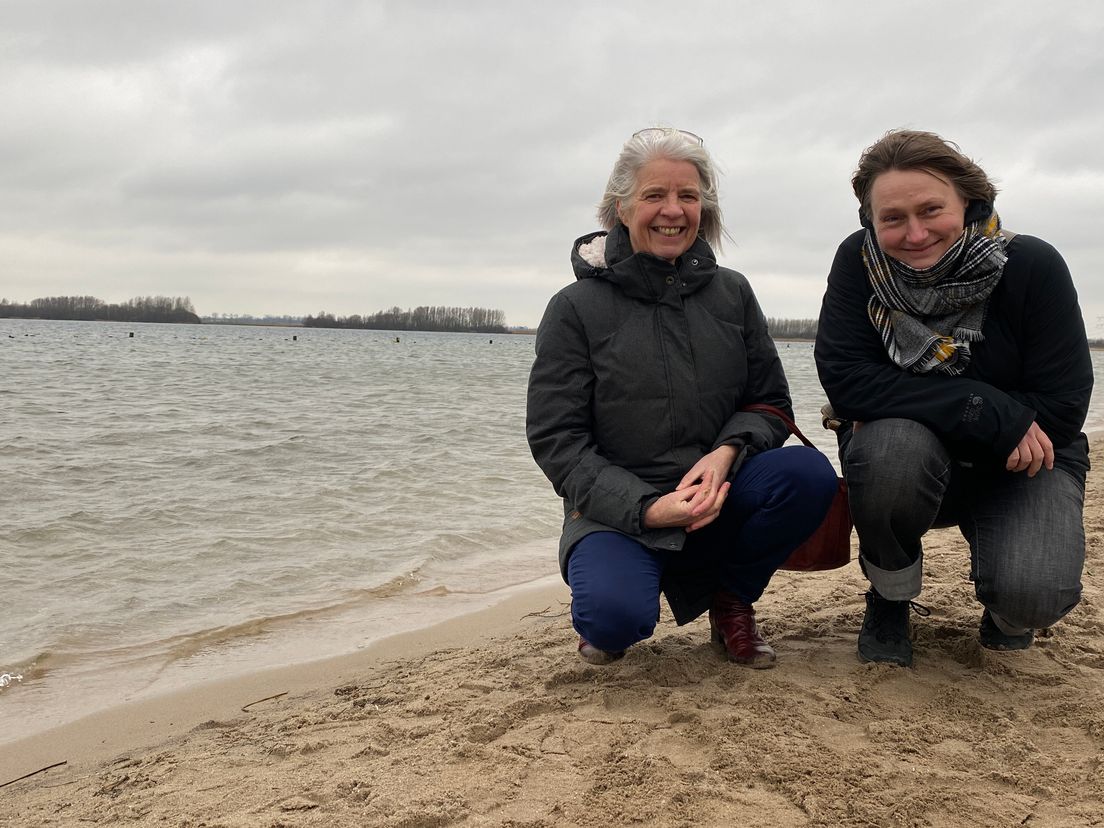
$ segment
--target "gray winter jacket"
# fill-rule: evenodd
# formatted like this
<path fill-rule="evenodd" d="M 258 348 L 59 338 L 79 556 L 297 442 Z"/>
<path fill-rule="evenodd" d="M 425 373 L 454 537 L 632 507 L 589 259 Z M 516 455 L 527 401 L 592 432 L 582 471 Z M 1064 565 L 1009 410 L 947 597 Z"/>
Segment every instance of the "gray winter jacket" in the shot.
<path fill-rule="evenodd" d="M 632 252 L 626 228 L 620 225 L 609 233 L 592 233 L 577 240 L 571 254 L 577 281 L 558 292 L 550 301 L 539 328 L 528 391 L 527 436 L 533 456 L 564 501 L 565 519 L 559 554 L 563 577 L 571 548 L 590 532 L 614 530 L 657 550 L 681 550 L 687 535 L 682 528 L 647 530 L 642 525 L 642 513 L 658 497 L 673 490 L 684 474 L 704 455 L 723 444 L 741 447 L 733 473 L 747 456 L 782 445 L 789 435 L 777 417 L 738 411 L 751 402 L 770 403 L 792 414 L 787 382 L 761 310 L 744 275 L 718 266 L 710 246 L 701 238 L 673 265 L 649 254 Z"/>

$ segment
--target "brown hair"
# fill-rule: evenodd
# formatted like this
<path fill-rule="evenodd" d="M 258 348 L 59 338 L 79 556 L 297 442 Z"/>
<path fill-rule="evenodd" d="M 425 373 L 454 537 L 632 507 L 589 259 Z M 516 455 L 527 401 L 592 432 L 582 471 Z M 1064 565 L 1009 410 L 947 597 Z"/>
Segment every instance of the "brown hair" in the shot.
<path fill-rule="evenodd" d="M 962 153 L 958 145 L 944 139 L 932 132 L 899 129 L 889 131 L 879 140 L 864 151 L 852 179 L 853 190 L 861 205 L 860 211 L 868 220 L 871 216 L 870 193 L 874 180 L 883 173 L 892 170 L 922 170 L 936 174 L 948 180 L 966 201 L 976 200 L 991 204 L 997 195 L 997 188 L 977 164 Z"/>

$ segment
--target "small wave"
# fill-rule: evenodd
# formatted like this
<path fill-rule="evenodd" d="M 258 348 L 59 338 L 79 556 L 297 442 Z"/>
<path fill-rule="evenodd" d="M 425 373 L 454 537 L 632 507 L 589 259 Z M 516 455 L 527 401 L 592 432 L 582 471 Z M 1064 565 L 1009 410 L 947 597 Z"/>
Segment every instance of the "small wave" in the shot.
<path fill-rule="evenodd" d="M 435 561 L 455 561 L 472 560 L 474 555 L 482 555 L 542 538 L 559 530 L 559 522 L 551 520 L 539 520 L 534 518 L 531 522 L 523 525 L 513 524 L 494 525 L 489 527 L 437 533 L 423 542 L 422 546 Z"/>
<path fill-rule="evenodd" d="M 180 462 L 185 467 L 195 467 L 207 468 L 212 457 L 217 455 L 227 460 L 231 458 L 238 460 L 262 456 L 269 453 L 289 450 L 298 451 L 304 447 L 307 441 L 305 436 L 297 434 L 278 440 L 256 444 L 250 444 L 222 449 L 217 452 L 202 452 L 192 456 L 182 458 Z"/>
<path fill-rule="evenodd" d="M 394 597 L 411 590 L 423 581 L 418 569 L 405 574 L 397 576 L 382 584 L 364 589 L 356 590 L 350 593 L 350 598 L 333 607 L 342 609 L 366 599 L 373 599 Z"/>
<path fill-rule="evenodd" d="M 340 600 L 329 604 L 298 609 L 291 611 L 169 636 L 159 639 L 68 654 L 49 653 L 52 669 L 63 663 L 80 671 L 90 665 L 99 671 L 109 664 L 133 666 L 153 662 L 155 674 L 159 674 L 174 665 L 205 652 L 231 646 L 279 632 L 280 628 L 305 620 L 322 620 L 368 603 L 409 594 L 423 581 L 417 571 L 402 574 L 373 587 L 346 592 Z M 19 668 L 26 678 L 39 678 L 48 672 L 44 655 L 35 661 L 34 669 Z"/>
<path fill-rule="evenodd" d="M 15 542 L 29 546 L 47 546 L 56 539 L 70 536 L 75 533 L 88 532 L 102 529 L 106 524 L 102 517 L 85 510 L 80 510 L 49 519 L 45 524 L 18 529 L 13 537 Z"/>
<path fill-rule="evenodd" d="M 10 691 L 25 682 L 29 683 L 43 679 L 61 663 L 68 660 L 63 657 L 58 657 L 55 653 L 44 652 L 25 660 L 6 667 L 0 668 L 0 692 Z"/>
<path fill-rule="evenodd" d="M 267 633 L 267 627 L 307 619 L 317 619 L 343 612 L 369 601 L 376 601 L 412 593 L 423 579 L 420 573 L 416 570 L 396 576 L 385 582 L 371 587 L 346 592 L 344 598 L 331 604 L 307 608 L 201 632 L 177 637 L 176 641 L 186 646 L 173 651 L 174 661 L 183 651 L 193 649 L 186 642 L 199 642 L 205 645 L 222 643 L 238 638 Z"/>

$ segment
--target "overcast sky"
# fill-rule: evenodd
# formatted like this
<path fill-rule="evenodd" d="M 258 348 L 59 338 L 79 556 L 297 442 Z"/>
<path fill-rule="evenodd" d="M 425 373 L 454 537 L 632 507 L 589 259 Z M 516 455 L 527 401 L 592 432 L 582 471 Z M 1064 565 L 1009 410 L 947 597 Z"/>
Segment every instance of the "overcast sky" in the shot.
<path fill-rule="evenodd" d="M 1090 333 L 1104 336 L 1104 4 L 1096 2 L 782 2 L 505 2 L 377 2 L 0 0 L 0 296 L 20 302 L 47 295 L 94 295 L 110 302 L 151 294 L 190 296 L 200 314 L 368 313 L 395 305 L 473 305 L 504 309 L 509 325 L 536 325 L 551 294 L 573 278 L 567 261 L 572 240 L 597 227 L 594 209 L 624 139 L 643 126 L 672 125 L 700 133 L 720 166 L 724 219 L 733 237 L 719 260 L 748 275 L 768 316 L 814 317 L 835 247 L 858 223 L 848 180 L 862 149 L 890 128 L 905 126 L 938 131 L 980 162 L 1003 190 L 996 204 L 1008 228 L 1046 238 L 1063 253 L 1073 273 Z"/>

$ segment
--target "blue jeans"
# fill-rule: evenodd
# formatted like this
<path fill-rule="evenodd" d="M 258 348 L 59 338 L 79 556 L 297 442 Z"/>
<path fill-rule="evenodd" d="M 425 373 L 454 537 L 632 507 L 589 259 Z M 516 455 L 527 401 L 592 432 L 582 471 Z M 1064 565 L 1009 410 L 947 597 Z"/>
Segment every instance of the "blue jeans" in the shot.
<path fill-rule="evenodd" d="M 732 488 L 715 522 L 688 534 L 682 551 L 651 550 L 630 537 L 614 532 L 597 532 L 584 537 L 573 549 L 566 568 L 572 595 L 572 616 L 575 630 L 590 643 L 608 652 L 622 650 L 651 636 L 659 616 L 659 594 L 682 581 L 698 579 L 710 593 L 722 588 L 748 603 L 756 602 L 779 566 L 821 523 L 837 489 L 837 477 L 826 457 L 814 449 L 798 446 L 765 451 L 746 460 L 732 479 Z"/>
<path fill-rule="evenodd" d="M 840 445 L 850 505 L 860 543 L 860 560 L 865 574 L 878 593 L 890 600 L 909 600 L 921 593 L 922 536 L 931 528 L 957 525 L 971 549 L 971 576 L 978 600 L 990 611 L 997 626 L 1010 635 L 1052 625 L 1079 603 L 1085 548 L 1083 519 L 1084 479 L 1063 469 L 1042 470 L 1033 478 L 997 467 L 970 466 L 956 461 L 939 438 L 922 424 L 904 418 L 869 421 Z"/>

